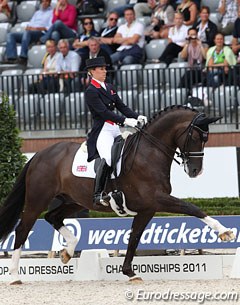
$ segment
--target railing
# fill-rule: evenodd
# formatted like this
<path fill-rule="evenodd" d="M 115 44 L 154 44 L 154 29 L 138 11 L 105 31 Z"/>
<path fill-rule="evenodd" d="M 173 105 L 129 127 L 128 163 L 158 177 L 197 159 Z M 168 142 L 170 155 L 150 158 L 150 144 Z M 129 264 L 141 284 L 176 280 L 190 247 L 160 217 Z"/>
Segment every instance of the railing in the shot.
<path fill-rule="evenodd" d="M 198 98 L 196 106 L 200 111 L 204 111 L 207 115 L 222 116 L 222 119 L 217 123 L 220 125 L 228 125 L 235 129 L 239 129 L 239 103 L 240 93 L 239 84 L 240 66 L 233 67 L 227 76 L 219 69 L 220 78 L 225 85 L 219 85 L 213 89 L 211 82 L 206 75 L 210 71 L 194 70 L 191 74 L 185 63 L 182 63 L 182 67 L 172 67 L 166 68 L 165 64 L 154 64 L 143 67 L 139 65 L 126 70 L 122 69 L 113 72 L 113 82 L 117 89 L 118 93 L 126 104 L 134 110 L 149 117 L 165 107 L 176 104 L 186 104 L 190 105 L 188 98 L 189 93 Z M 47 81 L 46 83 L 48 87 L 45 92 L 40 90 L 38 86 L 40 79 L 40 70 L 37 74 L 21 73 L 20 74 L 0 75 L 0 90 L 8 95 L 10 103 L 14 105 L 17 115 L 17 125 L 21 131 L 73 130 L 82 129 L 85 133 L 91 126 L 91 116 L 85 103 L 84 93 L 85 87 L 82 80 L 86 74 L 80 73 L 73 79 L 65 76 L 60 82 L 60 88 L 54 88 L 52 83 Z M 59 75 L 56 75 L 57 84 L 59 84 Z M 193 80 L 198 83 L 191 85 Z M 188 79 L 186 76 L 188 72 Z"/>

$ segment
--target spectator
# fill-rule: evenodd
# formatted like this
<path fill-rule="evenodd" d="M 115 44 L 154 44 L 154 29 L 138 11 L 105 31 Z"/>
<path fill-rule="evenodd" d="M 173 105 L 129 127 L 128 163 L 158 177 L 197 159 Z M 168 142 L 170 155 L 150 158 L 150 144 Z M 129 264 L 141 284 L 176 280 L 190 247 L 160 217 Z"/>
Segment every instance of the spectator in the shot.
<path fill-rule="evenodd" d="M 104 57 L 107 65 L 107 71 L 112 71 L 113 69 L 111 59 L 109 54 L 103 49 L 101 47 L 100 43 L 98 39 L 94 37 L 92 37 L 87 41 L 89 42 L 88 44 L 89 50 L 87 54 L 82 57 L 81 65 L 80 67 L 80 71 L 81 71 L 85 70 L 86 64 L 86 60 L 89 59 L 99 57 Z M 82 78 L 81 81 L 82 84 L 84 80 L 84 85 L 88 85 L 89 83 L 89 78 Z M 112 75 L 110 78 L 111 81 L 112 77 Z"/>
<path fill-rule="evenodd" d="M 136 3 L 133 8 L 134 8 L 136 19 L 145 15 L 151 15 L 153 11 L 156 7 L 157 5 L 157 1 L 155 0 L 147 0 L 147 3 L 139 2 L 141 3 Z"/>
<path fill-rule="evenodd" d="M 43 71 L 41 75 L 40 73 L 39 93 L 42 94 L 50 93 L 54 93 L 59 91 L 59 79 L 56 73 L 56 66 L 57 58 L 59 54 L 57 51 L 57 46 L 55 40 L 48 40 L 46 43 L 46 48 L 47 52 L 46 55 L 43 60 Z"/>
<path fill-rule="evenodd" d="M 118 13 L 117 14 L 121 17 L 124 16 L 125 10 L 129 8 L 132 9 L 133 9 L 136 4 L 142 2 L 147 2 L 147 0 L 127 0 L 125 5 L 114 8 L 114 11 Z"/>
<path fill-rule="evenodd" d="M 78 11 L 78 15 L 96 15 L 102 13 L 104 8 L 105 4 L 103 0 L 78 0 L 76 6 Z"/>
<path fill-rule="evenodd" d="M 0 22 L 7 22 L 11 14 L 11 12 L 10 8 L 8 4 L 8 0 L 0 0 Z"/>
<path fill-rule="evenodd" d="M 202 42 L 204 47 L 207 49 L 212 46 L 214 45 L 214 38 L 217 32 L 217 28 L 216 24 L 209 20 L 210 11 L 209 7 L 205 6 L 202 6 L 200 12 L 200 20 L 194 24 L 194 27 L 197 29 L 198 33 L 198 37 Z"/>
<path fill-rule="evenodd" d="M 120 44 L 116 52 L 111 55 L 111 59 L 113 64 L 133 64 L 140 63 L 143 56 L 144 36 L 144 28 L 143 24 L 135 20 L 135 14 L 133 8 L 127 8 L 124 13 L 124 18 L 125 16 L 126 23 L 120 26 L 117 31 L 116 35 L 114 36 L 113 43 Z"/>
<path fill-rule="evenodd" d="M 188 36 L 185 44 L 183 49 L 180 54 L 181 58 L 185 60 L 187 59 L 189 66 L 189 68 L 181 79 L 180 83 L 180 87 L 183 87 L 188 88 L 188 95 L 192 95 L 192 86 L 197 83 L 202 83 L 203 81 L 203 73 L 202 71 L 203 63 L 206 57 L 206 49 L 204 48 L 202 43 L 200 39 L 198 39 L 197 32 L 198 31 L 194 28 L 190 28 L 188 31 Z"/>
<path fill-rule="evenodd" d="M 178 5 L 181 4 L 182 0 L 170 0 L 169 4 L 173 6 L 174 10 L 176 10 Z M 200 10 L 201 2 L 201 0 L 192 0 L 192 2 L 193 2 L 197 5 L 197 9 Z"/>
<path fill-rule="evenodd" d="M 59 56 L 57 57 L 56 66 L 56 70 L 58 73 L 60 77 L 60 91 L 63 91 L 68 94 L 79 89 L 78 79 L 77 74 L 79 70 L 81 62 L 81 58 L 80 57 L 76 52 L 69 49 L 69 41 L 66 39 L 61 39 L 58 43 L 58 48 L 60 52 Z"/>
<path fill-rule="evenodd" d="M 181 13 L 177 12 L 176 14 L 175 12 L 174 22 L 175 26 L 171 28 L 170 29 L 168 38 L 169 42 L 159 59 L 161 62 L 165 62 L 168 65 L 172 62 L 174 58 L 178 57 L 179 52 L 181 52 L 185 43 L 185 40 L 187 36 L 188 27 L 187 26 L 183 24 L 183 16 Z"/>
<path fill-rule="evenodd" d="M 207 82 L 208 86 L 211 86 L 215 88 L 219 86 L 223 83 L 226 85 L 231 83 L 233 78 L 232 75 L 232 70 L 231 66 L 236 65 L 236 60 L 235 56 L 230 47 L 224 45 L 224 37 L 222 33 L 217 33 L 214 40 L 215 46 L 211 47 L 207 52 L 206 67 L 208 67 Z"/>
<path fill-rule="evenodd" d="M 237 55 L 239 53 L 240 47 L 240 4 L 238 7 L 238 17 L 235 22 L 234 25 L 233 33 L 232 44 L 232 48 L 233 52 Z"/>
<path fill-rule="evenodd" d="M 219 25 L 218 31 L 222 33 L 224 35 L 231 35 L 233 31 L 234 25 L 235 20 L 237 19 L 238 1 L 239 0 L 220 0 L 219 2 L 218 11 L 220 16 L 221 22 L 220 27 Z"/>
<path fill-rule="evenodd" d="M 157 5 L 152 14 L 151 18 L 151 22 L 150 31 L 148 30 L 146 34 L 144 35 L 150 38 L 145 39 L 148 41 L 152 39 L 157 39 L 164 38 L 164 39 L 168 37 L 169 28 L 173 26 L 174 24 L 174 11 L 173 7 L 169 4 L 169 0 L 160 0 L 160 1 L 159 5 Z"/>
<path fill-rule="evenodd" d="M 196 22 L 198 13 L 197 6 L 193 1 L 189 0 L 182 0 L 182 1 L 177 7 L 176 11 L 182 13 L 184 21 L 183 22 L 187 27 L 191 26 Z"/>
<path fill-rule="evenodd" d="M 107 19 L 107 25 L 100 33 L 100 38 L 99 40 L 101 44 L 101 48 L 105 50 L 110 55 L 116 52 L 116 51 L 119 46 L 119 44 L 114 44 L 113 41 L 113 37 L 114 37 L 116 33 L 118 28 L 117 24 L 118 20 L 118 14 L 115 12 L 110 12 Z"/>
<path fill-rule="evenodd" d="M 40 41 L 43 43 L 47 43 L 45 42 L 50 39 L 54 39 L 57 43 L 60 39 L 66 39 L 75 38 L 77 34 L 77 12 L 75 6 L 68 3 L 68 0 L 58 0 L 57 4 L 53 12 L 52 25 L 45 34 L 41 37 Z"/>
<path fill-rule="evenodd" d="M 99 33 L 95 30 L 94 26 L 93 19 L 89 17 L 85 18 L 82 21 L 83 32 L 80 34 L 78 39 L 75 39 L 74 44 L 73 42 L 73 47 L 75 50 L 80 56 L 85 55 L 87 54 L 89 50 L 88 47 L 88 39 L 93 36 L 99 36 Z"/>
<path fill-rule="evenodd" d="M 28 50 L 30 43 L 37 42 L 43 34 L 43 31 L 47 31 L 51 25 L 52 14 L 53 12 L 51 6 L 50 7 L 51 0 L 42 0 L 40 9 L 36 11 L 27 26 L 23 32 L 15 32 L 7 34 L 6 56 L 7 60 L 6 59 L 5 63 L 17 63 L 26 65 L 27 63 Z M 17 59 L 17 43 L 21 43 L 21 48 L 20 57 L 21 58 Z"/>

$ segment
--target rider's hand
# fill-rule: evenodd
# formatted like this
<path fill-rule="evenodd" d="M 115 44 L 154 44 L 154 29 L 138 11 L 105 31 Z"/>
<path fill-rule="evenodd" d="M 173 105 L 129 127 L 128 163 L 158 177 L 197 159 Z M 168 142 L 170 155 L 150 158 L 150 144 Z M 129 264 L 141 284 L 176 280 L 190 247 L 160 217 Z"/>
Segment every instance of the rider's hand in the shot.
<path fill-rule="evenodd" d="M 139 115 L 137 119 L 138 121 L 138 122 L 142 123 L 147 124 L 148 120 L 146 116 L 140 115 Z"/>
<path fill-rule="evenodd" d="M 133 118 L 126 118 L 124 122 L 124 125 L 126 125 L 134 128 L 135 127 L 138 125 L 138 120 L 137 120 Z"/>

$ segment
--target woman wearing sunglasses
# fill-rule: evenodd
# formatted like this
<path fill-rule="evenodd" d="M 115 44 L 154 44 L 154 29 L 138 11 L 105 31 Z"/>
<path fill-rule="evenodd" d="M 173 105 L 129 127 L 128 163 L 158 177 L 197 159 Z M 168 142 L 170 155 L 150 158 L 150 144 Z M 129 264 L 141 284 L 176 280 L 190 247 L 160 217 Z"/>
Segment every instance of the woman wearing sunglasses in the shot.
<path fill-rule="evenodd" d="M 73 47 L 75 50 L 80 56 L 85 55 L 87 54 L 88 50 L 88 39 L 93 36 L 99 36 L 99 33 L 95 30 L 93 20 L 92 18 L 87 17 L 82 20 L 82 25 L 83 31 L 80 33 L 79 38 L 74 41 L 73 46 Z"/>

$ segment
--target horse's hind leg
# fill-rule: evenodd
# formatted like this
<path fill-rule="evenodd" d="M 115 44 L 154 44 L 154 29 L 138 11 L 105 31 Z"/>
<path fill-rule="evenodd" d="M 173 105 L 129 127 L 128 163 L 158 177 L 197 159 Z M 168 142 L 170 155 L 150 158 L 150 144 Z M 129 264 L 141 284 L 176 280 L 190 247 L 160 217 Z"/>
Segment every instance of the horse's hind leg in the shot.
<path fill-rule="evenodd" d="M 65 218 L 69 217 L 74 213 L 83 209 L 84 208 L 80 206 L 75 203 L 66 203 L 62 201 L 59 206 L 54 209 L 51 210 L 46 213 L 45 217 L 46 221 L 48 221 L 64 238 L 67 244 L 67 247 L 60 251 L 60 255 L 61 261 L 65 264 L 73 257 L 76 246 L 78 242 L 78 240 L 72 233 L 72 232 L 65 227 L 63 221 Z"/>
<path fill-rule="evenodd" d="M 26 240 L 30 231 L 36 220 L 40 214 L 40 212 L 36 214 L 36 211 L 29 211 L 25 210 L 23 213 L 22 217 L 20 222 L 16 228 L 15 232 L 15 236 L 14 251 L 12 256 L 10 268 L 11 280 L 10 284 L 20 284 L 22 283 L 19 277 L 18 273 L 19 263 L 21 252 L 22 247 Z"/>

